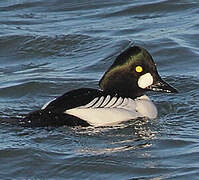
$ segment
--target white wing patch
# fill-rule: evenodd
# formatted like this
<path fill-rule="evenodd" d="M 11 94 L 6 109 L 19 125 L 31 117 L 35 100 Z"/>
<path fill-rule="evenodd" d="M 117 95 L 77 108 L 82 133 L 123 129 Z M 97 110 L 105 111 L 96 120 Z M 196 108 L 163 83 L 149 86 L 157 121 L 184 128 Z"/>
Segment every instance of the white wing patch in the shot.
<path fill-rule="evenodd" d="M 111 97 L 109 94 L 105 99 L 101 106 L 102 107 L 106 106 L 109 101 L 110 101 Z"/>
<path fill-rule="evenodd" d="M 96 103 L 99 98 L 98 97 L 96 98 L 91 101 L 91 102 L 84 106 L 85 107 L 87 108 L 92 106 Z"/>
<path fill-rule="evenodd" d="M 117 100 L 117 98 L 116 97 L 112 97 L 112 98 L 107 105 L 103 106 L 106 108 L 108 108 L 115 104 L 115 103 Z"/>
<path fill-rule="evenodd" d="M 125 107 L 128 103 L 128 98 L 124 98 L 124 99 L 123 103 L 118 107 Z"/>
<path fill-rule="evenodd" d="M 156 108 L 149 98 L 145 95 L 133 100 L 131 98 L 113 97 L 111 98 L 110 94 L 105 97 L 104 96 L 100 97 L 97 97 L 94 99 L 89 103 L 83 106 L 78 107 L 66 110 L 67 111 L 63 112 L 77 117 L 86 121 L 90 124 L 94 126 L 101 126 L 114 125 L 119 123 L 125 121 L 141 117 L 155 118 L 157 115 L 157 110 Z"/>
<path fill-rule="evenodd" d="M 119 97 L 115 103 L 115 104 L 111 106 L 112 108 L 116 107 L 120 107 L 118 106 L 121 105 L 123 102 L 123 98 Z"/>
<path fill-rule="evenodd" d="M 42 109 L 41 107 L 42 110 L 46 108 L 50 103 L 56 99 L 55 97 L 54 99 L 50 101 L 43 105 Z"/>
<path fill-rule="evenodd" d="M 102 103 L 104 99 L 103 95 L 101 98 L 100 96 L 100 98 L 92 107 L 92 108 L 96 108 L 100 107 L 100 106 Z"/>

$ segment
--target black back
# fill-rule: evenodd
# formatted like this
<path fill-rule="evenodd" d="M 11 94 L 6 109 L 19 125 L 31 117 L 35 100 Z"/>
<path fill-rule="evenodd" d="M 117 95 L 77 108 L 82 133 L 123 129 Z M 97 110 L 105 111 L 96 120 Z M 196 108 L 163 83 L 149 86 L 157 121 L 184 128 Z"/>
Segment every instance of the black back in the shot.
<path fill-rule="evenodd" d="M 57 98 L 48 104 L 45 109 L 38 110 L 30 113 L 24 118 L 19 120 L 20 125 L 28 127 L 36 127 L 57 126 L 61 126 L 65 125 L 70 126 L 89 126 L 90 124 L 83 120 L 75 116 L 64 113 L 66 110 L 85 105 L 92 101 L 94 98 L 108 95 L 104 92 L 96 89 L 86 88 L 80 88 L 82 89 L 78 89 L 70 91 Z"/>

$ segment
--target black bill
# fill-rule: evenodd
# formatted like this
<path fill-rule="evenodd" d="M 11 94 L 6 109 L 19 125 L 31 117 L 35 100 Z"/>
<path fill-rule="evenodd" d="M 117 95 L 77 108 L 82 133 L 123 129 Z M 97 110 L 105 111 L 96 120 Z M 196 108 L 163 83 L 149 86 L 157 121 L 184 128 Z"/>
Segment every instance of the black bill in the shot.
<path fill-rule="evenodd" d="M 170 93 L 178 93 L 178 91 L 174 88 L 164 81 L 159 77 L 158 76 L 158 80 L 155 81 L 152 85 L 147 87 L 146 89 L 150 90 L 151 91 L 161 92 Z"/>

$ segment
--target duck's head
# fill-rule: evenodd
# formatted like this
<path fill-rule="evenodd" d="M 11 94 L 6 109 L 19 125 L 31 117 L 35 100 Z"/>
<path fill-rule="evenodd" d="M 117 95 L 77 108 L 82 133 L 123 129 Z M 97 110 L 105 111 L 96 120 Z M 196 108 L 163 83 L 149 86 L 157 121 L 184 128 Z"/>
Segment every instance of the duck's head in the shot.
<path fill-rule="evenodd" d="M 147 91 L 153 91 L 171 93 L 177 93 L 178 91 L 162 80 L 157 71 L 156 66 L 151 56 L 148 51 L 141 47 L 135 46 L 129 48 L 120 54 L 112 65 L 106 72 L 102 78 L 99 83 L 100 88 L 105 91 L 131 97 L 137 97 L 143 95 Z"/>

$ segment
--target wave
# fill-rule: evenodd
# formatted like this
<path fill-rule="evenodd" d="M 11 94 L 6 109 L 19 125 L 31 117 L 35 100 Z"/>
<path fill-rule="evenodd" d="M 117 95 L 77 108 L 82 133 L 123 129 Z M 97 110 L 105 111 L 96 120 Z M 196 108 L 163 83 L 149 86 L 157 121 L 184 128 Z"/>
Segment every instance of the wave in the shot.
<path fill-rule="evenodd" d="M 18 55 L 23 57 L 23 56 L 31 58 L 38 57 L 59 56 L 72 56 L 76 54 L 81 51 L 90 50 L 94 49 L 93 48 L 92 43 L 97 41 L 97 38 L 93 38 L 89 36 L 85 35 L 77 34 L 70 34 L 68 35 L 47 36 L 43 36 L 33 35 L 34 36 L 19 35 L 1 36 L 0 39 L 0 50 L 1 56 L 14 56 L 16 59 Z M 102 38 L 102 42 L 107 40 L 103 39 Z"/>

